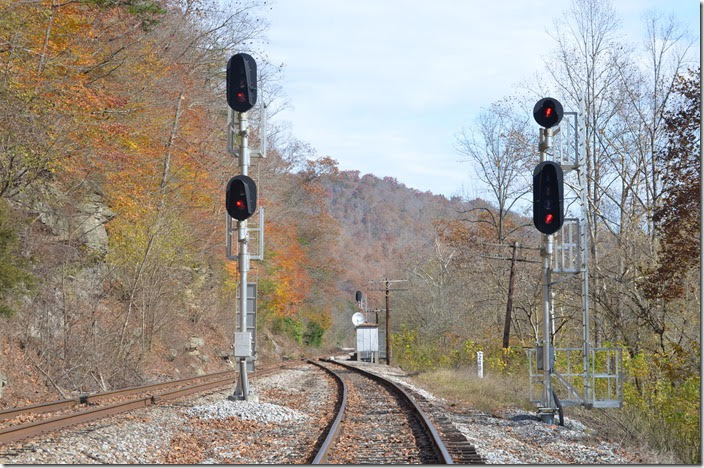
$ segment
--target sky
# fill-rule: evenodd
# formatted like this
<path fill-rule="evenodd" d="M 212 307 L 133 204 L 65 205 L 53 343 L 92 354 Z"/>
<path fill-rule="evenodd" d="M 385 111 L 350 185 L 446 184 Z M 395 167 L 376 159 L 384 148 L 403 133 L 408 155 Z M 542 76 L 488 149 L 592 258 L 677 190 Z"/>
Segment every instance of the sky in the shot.
<path fill-rule="evenodd" d="M 340 169 L 392 177 L 409 187 L 450 197 L 455 195 L 486 198 L 487 192 L 477 179 L 472 166 L 456 149 L 458 132 L 475 124 L 480 111 L 499 99 L 518 93 L 518 84 L 530 79 L 543 65 L 556 45 L 548 33 L 554 21 L 569 9 L 570 0 L 505 0 L 499 1 L 455 0 L 272 0 L 264 15 L 269 24 L 263 51 L 273 64 L 284 64 L 280 85 L 288 105 L 272 117 L 272 122 L 289 126 L 292 136 L 310 144 L 320 156 L 329 156 L 338 161 Z M 617 0 L 612 4 L 621 20 L 621 32 L 626 41 L 637 45 L 643 41 L 645 33 L 643 14 L 652 10 L 674 16 L 693 42 L 691 60 L 699 61 L 699 2 L 692 0 Z"/>

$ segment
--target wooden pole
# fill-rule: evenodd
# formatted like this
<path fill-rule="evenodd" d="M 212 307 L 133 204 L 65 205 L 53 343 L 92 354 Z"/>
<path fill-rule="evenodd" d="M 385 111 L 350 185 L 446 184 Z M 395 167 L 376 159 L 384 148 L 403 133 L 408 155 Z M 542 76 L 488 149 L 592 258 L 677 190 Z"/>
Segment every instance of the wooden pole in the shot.
<path fill-rule="evenodd" d="M 390 313 L 389 296 L 389 282 L 387 278 L 385 281 L 385 297 L 386 315 L 385 319 L 386 331 L 386 337 L 385 341 L 386 349 L 386 359 L 387 365 L 391 365 L 391 359 L 390 336 L 390 322 L 389 317 Z"/>
<path fill-rule="evenodd" d="M 509 342 L 513 295 L 513 288 L 515 272 L 516 258 L 518 246 L 518 242 L 514 242 L 513 247 L 512 257 L 509 281 L 508 296 L 507 302 L 502 347 L 507 349 L 509 346 Z"/>

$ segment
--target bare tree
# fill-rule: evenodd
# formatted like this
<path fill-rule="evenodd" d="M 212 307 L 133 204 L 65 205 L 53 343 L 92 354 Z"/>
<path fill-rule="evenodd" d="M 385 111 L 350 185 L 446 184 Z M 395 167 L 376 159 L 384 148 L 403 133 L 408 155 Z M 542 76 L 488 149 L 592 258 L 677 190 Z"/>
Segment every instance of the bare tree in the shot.
<path fill-rule="evenodd" d="M 688 48 L 682 41 L 684 36 L 672 21 L 651 16 L 646 23 L 645 60 L 638 61 L 637 50 L 630 50 L 618 36 L 619 22 L 609 0 L 574 0 L 570 11 L 554 30 L 557 50 L 549 68 L 555 85 L 563 94 L 567 106 L 576 108 L 580 100 L 584 105 L 586 134 L 586 161 L 592 285 L 594 340 L 597 345 L 603 339 L 621 339 L 630 345 L 633 352 L 643 345 L 643 335 L 655 333 L 663 344 L 669 321 L 664 308 L 648 301 L 638 286 L 643 265 L 653 264 L 657 247 L 652 216 L 662 196 L 663 167 L 656 165 L 656 156 L 664 145 L 664 112 L 671 99 L 675 77 L 682 68 Z"/>
<path fill-rule="evenodd" d="M 590 266 L 597 271 L 599 267 L 601 247 L 599 233 L 601 221 L 609 217 L 603 213 L 605 192 L 612 180 L 603 141 L 604 130 L 609 128 L 624 98 L 618 91 L 619 76 L 612 64 L 622 59 L 624 52 L 618 40 L 618 20 L 610 2 L 602 0 L 574 0 L 570 9 L 562 19 L 556 20 L 553 38 L 557 43 L 556 53 L 546 69 L 550 72 L 555 85 L 564 98 L 566 107 L 577 109 L 581 101 L 584 111 L 585 129 L 587 196 L 589 206 L 587 217 L 590 230 Z M 593 329 L 595 342 L 600 343 L 598 310 L 592 310 L 595 322 Z M 592 292 L 599 290 L 602 286 L 598 275 L 593 282 Z"/>
<path fill-rule="evenodd" d="M 500 244 L 522 225 L 506 231 L 506 218 L 517 201 L 528 192 L 527 186 L 526 169 L 531 156 L 533 145 L 529 144 L 526 134 L 527 122 L 514 112 L 508 98 L 493 104 L 479 115 L 477 131 L 462 129 L 457 139 L 457 150 L 473 163 L 478 178 L 489 187 L 497 208 L 496 212 L 486 207 L 474 208 L 468 212 L 482 211 L 485 215 L 478 217 L 477 222 L 490 224 L 496 231 L 496 237 Z"/>
<path fill-rule="evenodd" d="M 653 226 L 653 214 L 659 203 L 662 192 L 662 172 L 667 167 L 659 167 L 656 163 L 658 151 L 664 146 L 665 110 L 671 99 L 676 78 L 682 70 L 686 55 L 691 45 L 684 40 L 685 36 L 675 23 L 672 18 L 665 19 L 652 15 L 646 19 L 646 33 L 645 47 L 647 66 L 641 68 L 632 64 L 614 63 L 615 70 L 619 73 L 620 87 L 627 99 L 624 111 L 629 115 L 623 134 L 629 136 L 630 150 L 633 166 L 637 172 L 637 179 L 641 186 L 634 195 L 636 203 L 645 211 L 647 218 L 647 231 L 651 238 L 651 246 L 654 246 L 655 230 Z M 625 179 L 622 184 L 622 191 L 626 191 L 634 185 Z"/>

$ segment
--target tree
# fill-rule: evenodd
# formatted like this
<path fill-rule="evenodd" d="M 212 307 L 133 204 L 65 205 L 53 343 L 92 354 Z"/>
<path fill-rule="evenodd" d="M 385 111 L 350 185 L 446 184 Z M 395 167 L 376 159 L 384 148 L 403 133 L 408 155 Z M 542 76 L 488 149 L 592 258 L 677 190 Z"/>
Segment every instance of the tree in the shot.
<path fill-rule="evenodd" d="M 490 188 L 492 199 L 496 204 L 496 213 L 488 207 L 475 207 L 468 212 L 484 212 L 475 221 L 489 224 L 495 229 L 497 242 L 503 243 L 507 236 L 525 225 L 521 225 L 507 231 L 506 220 L 515 203 L 528 192 L 528 182 L 525 176 L 532 154 L 532 146 L 526 136 L 527 128 L 527 120 L 519 118 L 512 108 L 509 98 L 494 103 L 480 114 L 477 132 L 463 129 L 457 139 L 457 148 L 460 153 L 468 157 L 473 164 L 478 178 Z"/>
<path fill-rule="evenodd" d="M 0 316 L 10 316 L 14 314 L 15 310 L 12 303 L 19 295 L 25 292 L 34 285 L 35 279 L 27 270 L 27 262 L 19 253 L 17 236 L 10 220 L 9 209 L 6 202 L 0 200 Z"/>
<path fill-rule="evenodd" d="M 658 156 L 658 162 L 666 170 L 663 185 L 662 204 L 656 208 L 654 216 L 655 224 L 661 240 L 657 266 L 655 270 L 643 285 L 649 297 L 656 298 L 673 299 L 684 295 L 686 284 L 686 274 L 699 265 L 701 245 L 697 234 L 700 230 L 700 215 L 701 166 L 699 159 L 701 143 L 700 138 L 700 126 L 701 122 L 700 105 L 699 70 L 690 70 L 687 74 L 678 76 L 674 90 L 676 94 L 673 104 L 665 115 L 665 131 L 668 142 L 666 147 Z"/>
<path fill-rule="evenodd" d="M 617 40 L 618 19 L 610 2 L 601 0 L 574 0 L 565 16 L 555 22 L 553 37 L 557 45 L 555 54 L 545 68 L 549 71 L 558 94 L 564 98 L 563 104 L 566 108 L 577 109 L 581 106 L 584 110 L 587 196 L 588 206 L 587 215 L 590 237 L 590 269 L 599 271 L 601 247 L 599 232 L 603 227 L 600 222 L 609 217 L 603 213 L 605 187 L 609 185 L 609 174 L 603 136 L 621 103 L 622 99 L 616 88 L 618 76 L 612 64 L 623 55 Z M 592 308 L 594 340 L 597 345 L 600 340 L 598 324 L 599 309 Z M 600 288 L 600 280 L 597 276 L 590 289 L 597 292 Z"/>

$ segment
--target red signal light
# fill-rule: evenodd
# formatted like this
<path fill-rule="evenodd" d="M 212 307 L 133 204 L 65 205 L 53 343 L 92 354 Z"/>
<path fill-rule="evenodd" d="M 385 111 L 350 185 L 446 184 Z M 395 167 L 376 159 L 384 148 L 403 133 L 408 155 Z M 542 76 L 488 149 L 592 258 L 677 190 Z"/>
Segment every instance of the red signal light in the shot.
<path fill-rule="evenodd" d="M 229 107 L 234 110 L 241 113 L 249 111 L 256 103 L 257 99 L 257 69 L 256 62 L 253 57 L 245 53 L 239 53 L 232 56 L 227 63 L 226 76 L 226 88 L 227 102 Z"/>
<path fill-rule="evenodd" d="M 547 213 L 545 217 L 545 224 L 550 224 L 552 223 L 554 219 L 554 215 L 551 213 Z"/>
<path fill-rule="evenodd" d="M 547 97 L 539 100 L 535 105 L 533 109 L 533 115 L 536 122 L 541 126 L 545 128 L 551 128 L 557 126 L 561 121 L 564 112 L 561 104 L 557 99 Z"/>
<path fill-rule="evenodd" d="M 225 201 L 225 205 L 227 212 L 230 216 L 238 221 L 243 221 L 249 218 L 253 214 L 256 209 L 256 183 L 249 177 L 245 175 L 238 175 L 229 180 L 227 185 Z"/>

